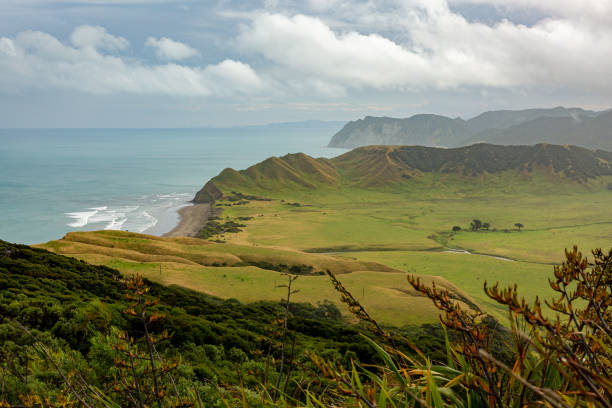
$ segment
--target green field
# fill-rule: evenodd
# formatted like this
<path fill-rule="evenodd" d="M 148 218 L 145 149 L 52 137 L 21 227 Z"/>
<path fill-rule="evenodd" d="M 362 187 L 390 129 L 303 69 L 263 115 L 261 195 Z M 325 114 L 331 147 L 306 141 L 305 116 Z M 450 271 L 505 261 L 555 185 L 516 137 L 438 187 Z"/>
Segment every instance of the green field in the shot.
<path fill-rule="evenodd" d="M 283 289 L 276 288 L 287 280 L 279 271 L 263 268 L 267 266 L 290 262 L 315 266 L 313 274 L 301 276 L 295 285 L 299 292 L 294 296 L 294 301 L 314 303 L 330 301 L 338 306 L 347 318 L 351 317 L 334 290 L 327 275 L 318 274 L 318 264 L 336 272 L 339 278 L 372 313 L 380 322 L 397 326 L 437 321 L 437 311 L 429 301 L 412 290 L 406 278 L 406 273 L 368 260 L 358 261 L 329 255 L 304 253 L 273 248 L 213 243 L 191 238 L 163 238 L 120 231 L 99 231 L 83 233 L 70 233 L 64 239 L 47 243 L 40 247 L 65 255 L 73 256 L 93 264 L 104 265 L 115 268 L 126 275 L 138 273 L 152 280 L 168 285 L 178 285 L 222 298 L 234 298 L 246 303 L 261 300 L 280 300 L 284 294 Z M 476 301 L 444 279 L 423 276 L 426 281 L 448 289 L 472 305 Z M 260 263 L 261 267 L 247 265 L 248 261 Z"/>
<path fill-rule="evenodd" d="M 468 181 L 455 177 L 442 183 L 433 176 L 427 175 L 417 182 L 369 189 L 341 186 L 333 188 L 324 187 L 315 191 L 280 186 L 269 191 L 259 189 L 247 190 L 248 193 L 274 198 L 272 202 L 252 201 L 247 205 L 223 206 L 225 218 L 252 217 L 243 233 L 225 235 L 223 239 L 248 245 L 264 245 L 295 248 L 308 252 L 321 252 L 356 260 L 376 262 L 401 270 L 445 279 L 474 298 L 491 313 L 499 317 L 504 311 L 487 298 L 483 290 L 483 284 L 517 285 L 521 294 L 530 301 L 552 295 L 547 282 L 554 266 L 564 259 L 564 249 L 577 244 L 585 253 L 596 247 L 608 248 L 612 246 L 612 214 L 607 209 L 612 207 L 612 192 L 606 187 L 607 178 L 580 184 L 563 180 L 552 184 L 550 178 L 536 174 L 522 182 L 508 174 Z M 490 224 L 489 230 L 470 231 L 470 223 L 474 218 Z M 444 253 L 448 249 L 465 250 L 473 254 Z M 452 232 L 452 226 L 460 226 L 462 231 Z M 516 222 L 525 226 L 519 231 L 515 226 Z"/>
<path fill-rule="evenodd" d="M 212 204 L 222 210 L 220 223 L 230 221 L 245 225 L 240 232 L 209 236 L 208 240 L 192 238 L 161 238 L 123 232 L 70 233 L 63 240 L 46 243 L 43 247 L 95 263 L 112 266 L 126 274 L 137 272 L 164 283 L 180 285 L 225 298 L 235 298 L 244 302 L 279 299 L 283 292 L 275 289 L 284 272 L 303 274 L 298 282 L 296 300 L 314 303 L 328 300 L 341 305 L 324 271 L 329 270 L 336 274 L 380 322 L 397 325 L 436 321 L 437 313 L 428 300 L 415 293 L 406 280 L 406 273 L 415 273 L 450 289 L 470 307 L 480 308 L 503 320 L 505 312 L 484 295 L 483 284 L 517 285 L 521 294 L 529 301 L 552 294 L 547 283 L 554 265 L 562 261 L 565 249 L 577 245 L 585 252 L 598 247 L 612 247 L 612 192 L 608 164 L 591 152 L 562 146 L 538 146 L 523 149 L 524 157 L 509 166 L 498 146 L 472 146 L 470 156 L 453 157 L 451 172 L 447 160 L 448 152 L 437 148 L 424 153 L 440 156 L 424 162 L 420 152 L 411 152 L 412 148 L 378 147 L 359 149 L 334 159 L 314 159 L 302 154 L 269 159 L 244 171 L 225 170 L 198 193 L 198 197 L 217 200 Z M 490 225 L 486 230 L 471 231 L 470 224 L 475 218 Z M 419 171 L 435 162 L 439 170 Z M 489 161 L 495 153 L 501 164 Z M 409 154 L 415 165 L 405 165 Z M 507 168 L 489 173 L 487 168 Z M 470 252 L 451 254 L 449 250 Z"/>
<path fill-rule="evenodd" d="M 287 192 L 287 201 L 301 203 L 302 207 L 293 207 L 279 201 L 265 202 L 253 202 L 243 206 L 224 207 L 224 217 L 252 216 L 245 231 L 235 235 L 228 235 L 226 239 L 255 244 L 290 247 L 306 251 L 329 252 L 369 250 L 423 250 L 446 247 L 534 262 L 556 264 L 563 258 L 563 250 L 575 244 L 584 249 L 612 246 L 612 213 L 606 210 L 612 207 L 612 192 L 607 190 L 579 191 L 573 194 L 558 194 L 506 195 L 490 191 L 486 194 L 472 197 L 433 197 L 422 194 L 370 192 L 357 189 L 346 189 L 341 191 L 303 194 Z M 490 231 L 469 232 L 470 221 L 476 218 L 491 224 Z M 451 233 L 454 225 L 464 229 L 456 234 Z M 519 233 L 514 223 L 520 223 L 525 226 Z"/>
<path fill-rule="evenodd" d="M 530 300 L 551 294 L 547 281 L 552 274 L 552 265 L 562 261 L 564 248 L 576 244 L 585 249 L 610 246 L 612 242 L 612 225 L 605 220 L 604 206 L 612 206 L 612 194 L 606 191 L 559 196 L 511 196 L 456 198 L 408 197 L 408 193 L 371 192 L 347 189 L 341 193 L 325 191 L 318 195 L 295 193 L 286 198 L 269 201 L 252 201 L 245 205 L 223 206 L 223 218 L 252 217 L 242 232 L 213 237 L 227 242 L 214 243 L 192 238 L 167 239 L 120 232 L 71 233 L 63 240 L 45 244 L 46 248 L 92 262 L 114 267 L 125 273 L 140 272 L 152 279 L 168 284 L 176 284 L 225 298 L 235 298 L 244 302 L 259 300 L 279 300 L 282 293 L 274 287 L 282 279 L 278 273 L 261 264 L 312 265 L 315 273 L 330 269 L 337 274 L 373 314 L 384 323 L 398 325 L 436 321 L 437 312 L 426 299 L 406 294 L 411 291 L 405 276 L 406 272 L 438 277 L 439 281 L 452 284 L 453 290 L 462 292 L 491 314 L 503 320 L 505 312 L 484 295 L 483 282 L 518 285 L 521 294 Z M 302 276 L 297 285 L 300 291 L 295 300 L 314 303 L 328 300 L 341 305 L 326 276 Z M 466 231 L 473 217 L 488 222 L 498 231 Z M 473 252 L 511 258 L 506 260 L 475 254 L 446 253 L 444 248 L 459 248 Z M 520 221 L 525 227 L 520 233 L 512 224 Z M 451 233 L 453 224 L 465 229 L 457 233 Z M 537 210 L 545 204 L 550 212 L 543 214 Z M 232 204 L 221 200 L 218 204 Z"/>

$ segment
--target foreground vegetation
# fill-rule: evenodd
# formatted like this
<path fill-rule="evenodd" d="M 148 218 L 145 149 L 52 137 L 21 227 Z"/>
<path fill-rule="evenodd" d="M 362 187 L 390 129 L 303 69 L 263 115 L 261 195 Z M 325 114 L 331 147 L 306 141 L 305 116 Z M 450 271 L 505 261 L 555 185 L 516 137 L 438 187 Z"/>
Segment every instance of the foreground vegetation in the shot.
<path fill-rule="evenodd" d="M 558 296 L 545 304 L 558 315 L 550 321 L 541 312 L 543 305 L 537 300 L 532 307 L 519 299 L 516 288 L 503 289 L 485 284 L 486 295 L 507 308 L 512 324 L 508 331 L 488 315 L 462 307 L 447 290 L 423 284 L 419 278 L 410 275 L 408 284 L 431 300 L 442 313 L 442 323 L 449 330 L 445 345 L 433 342 L 432 334 L 445 337 L 435 326 L 401 330 L 381 326 L 330 271 L 329 276 L 342 301 L 363 324 L 351 327 L 339 321 L 337 309 L 330 305 L 312 306 L 293 304 L 291 297 L 299 288 L 299 276 L 288 277 L 283 303 L 260 303 L 245 306 L 235 301 L 223 301 L 182 289 L 157 285 L 136 276 L 123 280 L 116 270 L 91 265 L 42 250 L 0 242 L 0 288 L 2 379 L 0 403 L 4 406 L 84 406 L 88 407 L 145 406 L 176 406 L 309 407 L 354 406 L 517 407 L 536 405 L 559 407 L 609 407 L 612 390 L 609 376 L 612 365 L 612 254 L 596 250 L 589 260 L 575 249 L 566 253 L 566 261 L 555 269 L 549 285 Z"/>
<path fill-rule="evenodd" d="M 137 278 L 125 280 L 116 270 L 101 266 L 94 266 L 42 250 L 0 242 L 0 402 L 7 406 L 140 406 L 134 401 L 136 377 L 142 378 L 140 392 L 150 396 L 154 371 L 158 376 L 160 390 L 163 376 L 164 392 L 178 395 L 193 402 L 199 393 L 203 406 L 223 406 L 222 400 L 242 396 L 241 383 L 248 391 L 245 398 L 256 407 L 261 398 L 256 392 L 265 375 L 270 384 L 278 379 L 278 361 L 285 308 L 278 301 L 243 304 L 235 300 L 226 301 L 177 287 L 167 287 Z M 305 355 L 305 350 L 312 350 L 335 361 L 348 363 L 352 359 L 375 362 L 375 354 L 356 329 L 343 324 L 337 308 L 327 303 L 314 306 L 292 302 L 288 327 L 291 333 L 287 339 L 294 354 L 292 372 L 287 372 L 283 389 L 288 395 L 301 394 L 308 378 L 306 373 L 315 368 Z M 151 367 L 148 336 L 155 349 Z M 77 394 L 89 402 L 85 404 L 78 402 Z M 172 382 L 166 374 L 172 372 Z M 144 327 L 142 313 L 146 315 Z"/>

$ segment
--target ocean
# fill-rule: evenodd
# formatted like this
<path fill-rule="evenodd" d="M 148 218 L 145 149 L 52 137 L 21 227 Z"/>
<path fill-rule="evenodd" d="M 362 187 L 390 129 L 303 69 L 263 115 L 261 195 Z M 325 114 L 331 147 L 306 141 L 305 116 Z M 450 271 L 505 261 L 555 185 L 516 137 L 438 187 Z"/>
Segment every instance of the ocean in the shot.
<path fill-rule="evenodd" d="M 0 129 L 0 240 L 27 244 L 40 243 L 60 238 L 70 231 L 117 229 L 160 235 L 169 231 L 178 223 L 177 210 L 187 204 L 204 184 L 226 167 L 243 169 L 269 157 L 301 152 L 317 157 L 333 157 L 346 151 L 342 149 L 325 147 L 333 134 L 343 126 L 340 122 L 301 122 L 300 123 L 221 129 Z"/>

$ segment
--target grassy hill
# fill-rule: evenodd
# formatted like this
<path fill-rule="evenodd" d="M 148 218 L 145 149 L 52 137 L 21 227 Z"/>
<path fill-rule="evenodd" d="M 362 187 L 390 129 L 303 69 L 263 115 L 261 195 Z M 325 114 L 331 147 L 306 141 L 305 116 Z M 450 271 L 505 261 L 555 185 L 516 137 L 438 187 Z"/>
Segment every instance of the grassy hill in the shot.
<path fill-rule="evenodd" d="M 609 247 L 612 240 L 612 218 L 606 209 L 612 207 L 612 154 L 578 147 L 541 144 L 534 146 L 500 146 L 479 144 L 455 149 L 441 149 L 413 146 L 375 146 L 359 148 L 332 159 L 315 159 L 299 154 L 277 158 L 241 171 L 226 170 L 208 182 L 202 191 L 216 191 L 215 207 L 223 210 L 223 218 L 246 219 L 243 231 L 221 237 L 225 242 L 246 245 L 292 248 L 309 253 L 324 253 L 349 259 L 373 261 L 406 271 L 443 278 L 462 290 L 486 307 L 494 308 L 481 291 L 484 281 L 497 281 L 508 285 L 516 283 L 529 300 L 548 290 L 547 281 L 552 265 L 561 261 L 564 249 L 576 244 L 584 248 Z M 489 224 L 489 228 L 472 231 L 470 225 L 475 218 Z M 279 168 L 292 175 L 291 179 L 278 178 Z M 469 251 L 449 254 L 448 250 Z"/>
<path fill-rule="evenodd" d="M 577 181 L 584 183 L 605 176 L 612 176 L 612 153 L 600 150 L 594 151 L 579 147 L 542 144 L 531 146 L 502 146 L 486 144 L 478 144 L 470 146 L 452 149 L 433 148 L 418 146 L 373 146 L 358 148 L 332 159 L 315 159 L 301 153 L 271 158 L 241 171 L 226 169 L 208 183 L 195 197 L 195 202 L 208 202 L 234 190 L 243 192 L 275 194 L 286 190 L 299 189 L 337 189 L 343 187 L 370 188 L 401 184 L 410 186 L 427 184 L 432 177 L 438 182 L 448 181 L 449 186 L 455 184 L 458 178 L 468 177 L 463 183 L 494 183 L 500 180 L 507 184 L 507 177 L 514 177 L 517 185 L 539 177 L 551 178 L 551 182 Z"/>
<path fill-rule="evenodd" d="M 263 300 L 276 301 L 282 296 L 283 290 L 276 287 L 286 279 L 280 273 L 289 273 L 301 275 L 296 285 L 299 290 L 295 297 L 296 301 L 314 304 L 330 302 L 339 307 L 345 317 L 350 319 L 350 315 L 340 300 L 324 270 L 331 270 L 363 303 L 377 319 L 384 323 L 399 326 L 437 321 L 437 311 L 428 299 L 416 294 L 406 280 L 406 273 L 370 260 L 358 260 L 322 254 L 307 253 L 289 249 L 227 243 L 216 243 L 194 238 L 164 238 L 121 231 L 99 231 L 91 232 L 70 233 L 61 240 L 49 242 L 38 247 L 64 255 L 75 257 L 93 264 L 103 265 L 119 270 L 126 276 L 137 273 L 165 285 L 176 285 L 223 299 L 234 298 L 244 302 L 254 302 Z M 466 304 L 476 307 L 477 301 L 441 277 L 424 277 L 429 282 L 434 281 L 440 287 L 447 288 Z"/>

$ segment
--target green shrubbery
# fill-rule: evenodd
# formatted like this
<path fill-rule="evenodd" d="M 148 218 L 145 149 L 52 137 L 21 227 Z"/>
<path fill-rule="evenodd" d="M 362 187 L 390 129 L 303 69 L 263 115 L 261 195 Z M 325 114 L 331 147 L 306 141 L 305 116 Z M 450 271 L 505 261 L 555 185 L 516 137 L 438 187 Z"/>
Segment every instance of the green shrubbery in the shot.
<path fill-rule="evenodd" d="M 18 327 L 20 323 L 32 332 L 65 373 L 82 376 L 87 385 L 106 392 L 117 379 L 116 354 L 111 345 L 127 342 L 118 338 L 118 333 L 127 333 L 136 339 L 134 345 L 146 351 L 141 323 L 123 312 L 128 308 L 123 279 L 117 271 L 106 267 L 92 265 L 42 250 L 0 242 L 0 383 L 6 384 L 0 394 L 0 401 L 23 405 L 25 396 L 47 398 L 59 405 L 70 393 L 61 377 L 33 340 Z M 165 318 L 149 323 L 150 334 L 161 339 L 155 346 L 166 364 L 181 363 L 173 371 L 177 383 L 184 384 L 184 395 L 190 394 L 191 385 L 196 384 L 202 397 L 220 404 L 220 394 L 230 399 L 239 394 L 241 378 L 254 392 L 270 351 L 269 376 L 276 376 L 278 353 L 278 336 L 274 334 L 274 323 L 284 310 L 280 304 L 273 302 L 259 302 L 247 305 L 219 299 L 177 287 L 166 287 L 147 281 L 149 298 L 161 300 L 151 308 L 152 313 L 162 314 Z M 307 365 L 306 351 L 330 349 L 353 353 L 365 361 L 374 361 L 374 353 L 360 337 L 357 330 L 342 323 L 338 309 L 329 302 L 315 306 L 307 304 L 291 304 L 289 325 L 290 335 L 295 341 L 295 360 Z M 302 368 L 293 368 L 287 392 L 303 396 L 295 381 L 306 375 Z"/>
<path fill-rule="evenodd" d="M 215 236 L 227 233 L 237 233 L 242 231 L 241 227 L 242 228 L 247 226 L 244 224 L 238 223 L 232 220 L 228 220 L 224 222 L 220 221 L 217 217 L 217 219 L 210 219 L 207 223 L 204 228 L 200 230 L 196 236 L 200 238 L 206 239 Z"/>
<path fill-rule="evenodd" d="M 287 407 L 292 406 L 427 407 L 608 407 L 611 399 L 612 345 L 612 252 L 594 251 L 590 260 L 575 249 L 566 253 L 566 261 L 555 269 L 550 285 L 558 296 L 547 304 L 560 318 L 551 320 L 542 314 L 539 300 L 532 307 L 519 299 L 515 288 L 484 287 L 489 298 L 508 308 L 511 325 L 507 328 L 477 310 L 463 309 L 448 291 L 425 286 L 415 277 L 408 279 L 413 288 L 427 297 L 440 309 L 446 330 L 437 324 L 398 329 L 380 326 L 331 273 L 332 282 L 349 309 L 361 322 L 360 327 L 342 323 L 339 310 L 330 303 L 315 305 L 261 302 L 246 305 L 236 301 L 225 301 L 176 287 L 166 287 L 134 277 L 125 280 L 115 271 L 29 247 L 0 243 L 0 406 L 80 406 L 99 407 L 138 406 L 181 407 Z M 370 335 L 359 334 L 360 328 Z"/>

